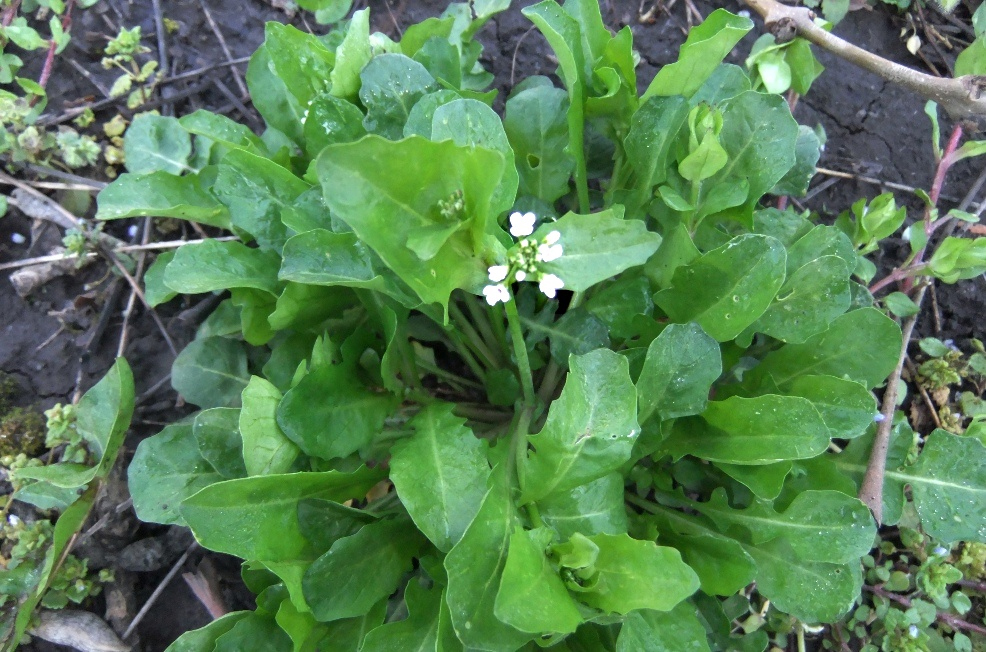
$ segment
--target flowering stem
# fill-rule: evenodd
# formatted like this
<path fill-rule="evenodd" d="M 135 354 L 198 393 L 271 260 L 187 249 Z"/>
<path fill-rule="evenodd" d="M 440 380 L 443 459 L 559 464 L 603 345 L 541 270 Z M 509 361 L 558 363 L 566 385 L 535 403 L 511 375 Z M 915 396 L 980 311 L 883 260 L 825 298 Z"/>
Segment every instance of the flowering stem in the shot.
<path fill-rule="evenodd" d="M 525 407 L 532 408 L 535 404 L 535 397 L 532 373 L 525 341 L 520 323 L 520 319 L 516 306 L 516 301 L 511 292 L 511 298 L 504 304 L 518 370 L 523 393 Z"/>

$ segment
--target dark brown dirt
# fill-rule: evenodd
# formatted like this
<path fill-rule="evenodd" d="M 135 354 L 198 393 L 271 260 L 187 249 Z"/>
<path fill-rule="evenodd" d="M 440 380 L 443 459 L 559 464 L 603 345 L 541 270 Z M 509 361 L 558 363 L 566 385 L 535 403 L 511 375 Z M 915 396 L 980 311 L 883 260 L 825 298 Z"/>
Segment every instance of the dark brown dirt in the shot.
<path fill-rule="evenodd" d="M 22 389 L 18 402 L 45 408 L 91 386 L 111 364 L 117 348 L 128 290 L 107 304 L 105 282 L 106 266 L 97 264 L 75 275 L 55 280 L 27 300 L 19 298 L 5 280 L 0 278 L 0 370 L 15 377 Z M 830 56 L 820 56 L 827 69 L 806 98 L 801 99 L 794 114 L 802 124 L 824 126 L 829 141 L 820 165 L 917 187 L 929 187 L 934 168 L 929 126 L 922 100 Z M 76 16 L 71 47 L 60 57 L 50 84 L 50 113 L 56 114 L 78 102 L 101 97 L 100 90 L 68 63 L 73 59 L 107 87 L 113 78 L 98 66 L 104 44 L 120 25 L 141 25 L 147 46 L 157 53 L 151 0 L 107 0 Z M 126 355 L 134 369 L 140 403 L 123 461 L 127 462 L 137 443 L 182 413 L 168 384 L 144 394 L 169 373 L 172 357 L 152 319 L 138 307 L 130 327 Z M 84 551 L 96 565 L 118 566 L 154 537 L 172 542 L 153 555 L 146 570 L 121 571 L 118 587 L 139 609 L 189 542 L 175 546 L 176 535 L 137 523 L 131 510 L 124 510 Z M 534 74 L 553 74 L 555 65 L 545 42 L 518 10 L 531 1 L 525 0 L 491 22 L 478 36 L 485 46 L 484 64 L 495 73 L 502 100 L 512 83 Z M 615 30 L 630 24 L 641 56 L 640 86 L 643 90 L 660 66 L 675 60 L 687 28 L 683 2 L 678 2 L 669 14 L 658 12 L 652 25 L 639 23 L 638 0 L 603 0 L 604 17 Z M 166 36 L 170 71 L 178 74 L 225 60 L 197 0 L 162 1 L 166 16 L 179 22 L 178 32 Z M 138 629 L 138 650 L 161 651 L 183 631 L 206 624 L 208 616 L 179 577 L 169 586 Z M 287 17 L 264 0 L 205 0 L 234 57 L 248 57 L 262 40 L 265 21 L 287 21 Z M 919 68 L 923 64 L 905 50 L 899 36 L 904 20 L 883 8 L 851 14 L 836 30 L 841 36 L 884 56 Z M 986 336 L 980 319 L 986 295 L 983 279 L 937 290 L 942 336 L 957 339 Z M 229 68 L 221 68 L 186 83 L 167 87 L 165 97 L 175 97 L 190 89 L 196 91 L 168 106 L 178 115 L 200 108 L 222 111 L 236 119 L 256 122 L 256 115 L 240 115 L 220 86 L 237 93 L 236 81 Z M 43 254 L 61 238 L 53 226 L 31 235 L 31 222 L 16 210 L 0 221 L 0 263 Z M 400 27 L 439 13 L 448 4 L 443 0 L 370 0 L 375 29 L 397 37 Z M 829 220 L 860 197 L 880 194 L 879 186 L 841 180 L 806 203 Z M 248 599 L 236 586 L 236 561 L 200 551 L 192 553 L 183 570 L 191 571 L 207 557 L 217 569 L 230 608 L 249 608 Z M 179 346 L 193 334 L 180 313 L 192 305 L 176 302 L 158 311 Z M 967 164 L 950 177 L 945 195 L 962 197 L 980 169 Z M 704 16 L 720 6 L 735 12 L 743 9 L 736 0 L 695 0 Z M 897 242 L 878 262 L 885 269 L 904 253 L 905 243 Z M 110 315 L 103 335 L 88 350 L 85 345 L 104 312 Z M 739 65 L 759 31 L 747 38 L 730 60 Z M 924 318 L 918 329 L 924 334 L 935 333 L 934 320 Z M 127 237 L 127 223 L 111 225 L 117 237 Z M 95 299 L 78 308 L 76 299 L 89 291 Z M 15 233 L 27 236 L 27 243 L 17 245 L 12 239 Z M 910 201 L 912 219 L 919 217 L 919 204 Z M 27 71 L 40 69 L 40 60 L 29 62 Z M 92 607 L 99 613 L 104 607 L 102 597 Z M 292 21 L 305 29 L 301 14 Z M 123 498 L 104 507 L 111 512 Z M 33 649 L 57 649 L 40 643 Z"/>

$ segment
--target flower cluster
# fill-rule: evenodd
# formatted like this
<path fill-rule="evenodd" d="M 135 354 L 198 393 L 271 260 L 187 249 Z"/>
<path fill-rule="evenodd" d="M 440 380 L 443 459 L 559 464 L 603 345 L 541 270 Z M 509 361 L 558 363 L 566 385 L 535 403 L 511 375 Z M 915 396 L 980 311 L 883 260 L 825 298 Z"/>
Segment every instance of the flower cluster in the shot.
<path fill-rule="evenodd" d="M 506 286 L 514 281 L 521 282 L 528 280 L 538 282 L 540 291 L 550 298 L 554 298 L 558 290 L 564 287 L 564 283 L 557 275 L 543 272 L 540 267 L 541 263 L 554 261 L 563 254 L 559 231 L 551 231 L 540 241 L 526 237 L 533 233 L 536 217 L 534 213 L 522 213 L 516 212 L 510 215 L 510 234 L 516 238 L 522 238 L 508 254 L 508 264 L 491 266 L 488 270 L 489 278 L 492 284 L 485 286 L 483 290 L 486 300 L 491 306 L 501 302 L 508 303 L 511 295 Z"/>

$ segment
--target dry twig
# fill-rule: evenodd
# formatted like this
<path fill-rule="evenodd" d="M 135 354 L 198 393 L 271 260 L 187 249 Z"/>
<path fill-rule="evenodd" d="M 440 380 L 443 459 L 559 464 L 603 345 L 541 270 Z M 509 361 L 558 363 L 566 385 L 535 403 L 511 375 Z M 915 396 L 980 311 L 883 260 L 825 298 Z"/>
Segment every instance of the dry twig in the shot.
<path fill-rule="evenodd" d="M 986 119 L 986 96 L 982 95 L 986 87 L 986 78 L 979 76 L 964 76 L 956 78 L 938 78 L 906 67 L 864 50 L 828 32 L 814 22 L 814 14 L 808 8 L 788 6 L 774 0 L 743 0 L 746 4 L 763 18 L 767 28 L 781 42 L 789 41 L 796 36 L 800 36 L 829 52 L 885 79 L 937 103 L 954 119 L 973 119 L 979 121 Z"/>

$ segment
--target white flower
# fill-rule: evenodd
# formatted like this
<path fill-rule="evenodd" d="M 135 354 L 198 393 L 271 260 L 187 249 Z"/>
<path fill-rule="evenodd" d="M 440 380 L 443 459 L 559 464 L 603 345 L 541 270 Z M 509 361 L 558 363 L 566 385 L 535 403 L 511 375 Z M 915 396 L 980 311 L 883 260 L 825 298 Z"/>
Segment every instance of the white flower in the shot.
<path fill-rule="evenodd" d="M 561 236 L 560 232 L 556 230 L 552 230 L 544 239 L 544 243 L 548 245 L 552 245 L 556 244 L 559 240 Z"/>
<path fill-rule="evenodd" d="M 488 285 L 483 288 L 483 292 L 487 302 L 491 306 L 493 306 L 500 302 L 507 303 L 510 299 L 510 294 L 506 287 L 502 284 L 497 284 L 495 285 Z"/>
<path fill-rule="evenodd" d="M 563 252 L 562 246 L 559 244 L 543 244 L 538 247 L 538 252 L 535 258 L 540 262 L 551 262 L 561 257 Z"/>
<path fill-rule="evenodd" d="M 557 290 L 563 288 L 564 284 L 562 280 L 557 276 L 553 274 L 545 274 L 540 277 L 539 288 L 541 292 L 550 298 L 555 298 Z"/>
<path fill-rule="evenodd" d="M 522 270 L 518 270 L 515 275 L 515 277 L 516 281 L 521 282 L 525 280 L 526 278 L 526 272 Z"/>
<path fill-rule="evenodd" d="M 505 280 L 509 271 L 509 267 L 505 265 L 496 265 L 488 268 L 489 279 L 495 283 L 498 283 Z"/>
<path fill-rule="evenodd" d="M 534 230 L 534 224 L 536 220 L 536 216 L 533 212 L 523 213 L 515 212 L 509 216 L 510 226 L 510 234 L 515 237 L 521 237 L 530 235 Z"/>
<path fill-rule="evenodd" d="M 20 518 L 15 515 L 12 514 L 8 516 L 8 522 L 10 525 L 15 527 L 19 525 L 21 522 Z"/>

